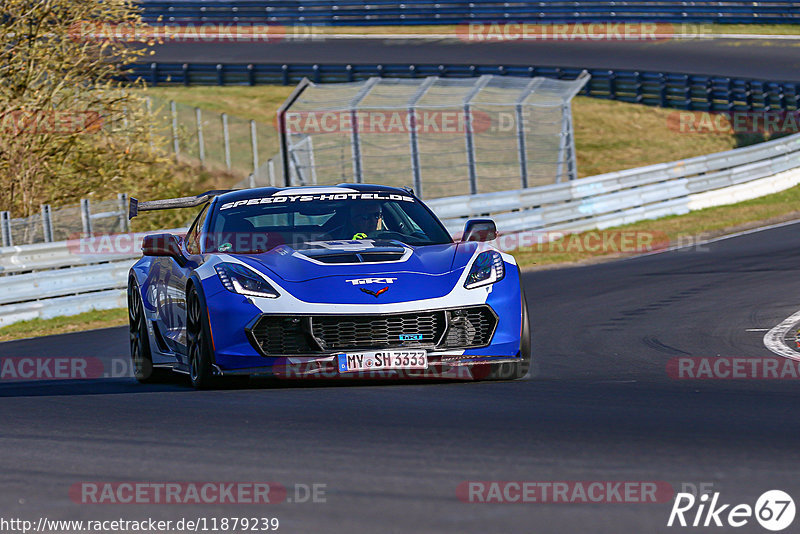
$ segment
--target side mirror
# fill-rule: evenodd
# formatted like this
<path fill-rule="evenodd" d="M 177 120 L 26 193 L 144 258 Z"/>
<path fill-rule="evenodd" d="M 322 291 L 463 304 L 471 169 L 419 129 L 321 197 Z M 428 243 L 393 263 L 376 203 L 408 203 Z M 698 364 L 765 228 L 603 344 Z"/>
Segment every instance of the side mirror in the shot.
<path fill-rule="evenodd" d="M 475 241 L 481 242 L 494 240 L 497 236 L 497 229 L 494 221 L 490 219 L 471 219 L 466 222 L 463 234 L 461 240 L 462 242 Z"/>
<path fill-rule="evenodd" d="M 166 233 L 154 234 L 145 236 L 143 240 L 142 247 L 143 255 L 147 256 L 170 257 L 174 259 L 182 266 L 185 264 L 185 259 L 182 253 L 179 237 L 175 235 Z"/>

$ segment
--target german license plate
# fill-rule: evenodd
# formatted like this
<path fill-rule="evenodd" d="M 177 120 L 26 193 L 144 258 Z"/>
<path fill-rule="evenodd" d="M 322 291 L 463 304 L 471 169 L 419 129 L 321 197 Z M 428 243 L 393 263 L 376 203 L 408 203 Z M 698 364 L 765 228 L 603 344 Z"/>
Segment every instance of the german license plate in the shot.
<path fill-rule="evenodd" d="M 427 354 L 425 350 L 388 350 L 384 351 L 349 353 L 338 355 L 338 364 L 339 372 L 349 372 L 396 369 L 428 369 Z"/>

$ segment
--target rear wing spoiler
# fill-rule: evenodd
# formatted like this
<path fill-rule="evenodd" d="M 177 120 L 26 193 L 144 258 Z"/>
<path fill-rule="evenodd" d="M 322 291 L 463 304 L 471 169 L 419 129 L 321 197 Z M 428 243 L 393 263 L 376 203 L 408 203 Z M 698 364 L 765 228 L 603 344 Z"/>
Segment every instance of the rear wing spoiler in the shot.
<path fill-rule="evenodd" d="M 140 201 L 132 196 L 130 199 L 128 219 L 131 219 L 137 216 L 140 211 L 146 211 L 168 209 L 191 207 L 195 207 L 205 203 L 215 196 L 229 192 L 234 190 L 212 190 L 195 196 L 167 199 L 148 201 Z"/>

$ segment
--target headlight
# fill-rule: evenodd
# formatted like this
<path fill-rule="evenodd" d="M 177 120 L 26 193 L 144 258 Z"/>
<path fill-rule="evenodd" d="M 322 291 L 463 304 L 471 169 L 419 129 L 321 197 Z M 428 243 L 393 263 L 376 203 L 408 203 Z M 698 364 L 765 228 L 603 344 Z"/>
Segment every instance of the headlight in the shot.
<path fill-rule="evenodd" d="M 501 280 L 505 276 L 504 262 L 499 252 L 493 251 L 487 251 L 479 254 L 473 263 L 464 285 L 465 288 L 471 289 L 495 283 Z"/>
<path fill-rule="evenodd" d="M 220 263 L 214 267 L 221 281 L 225 288 L 232 292 L 247 296 L 273 298 L 277 298 L 280 294 L 269 283 L 256 273 L 250 269 L 242 265 L 233 263 Z"/>

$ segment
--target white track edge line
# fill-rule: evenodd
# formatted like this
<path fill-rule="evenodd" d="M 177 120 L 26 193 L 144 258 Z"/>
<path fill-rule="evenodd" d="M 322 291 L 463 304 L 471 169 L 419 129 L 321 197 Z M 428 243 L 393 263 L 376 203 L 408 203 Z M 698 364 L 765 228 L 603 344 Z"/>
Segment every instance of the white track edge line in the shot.
<path fill-rule="evenodd" d="M 772 352 L 778 355 L 791 360 L 800 361 L 800 354 L 787 346 L 783 341 L 785 335 L 791 327 L 800 321 L 800 310 L 785 319 L 766 333 L 763 339 L 764 345 Z"/>

